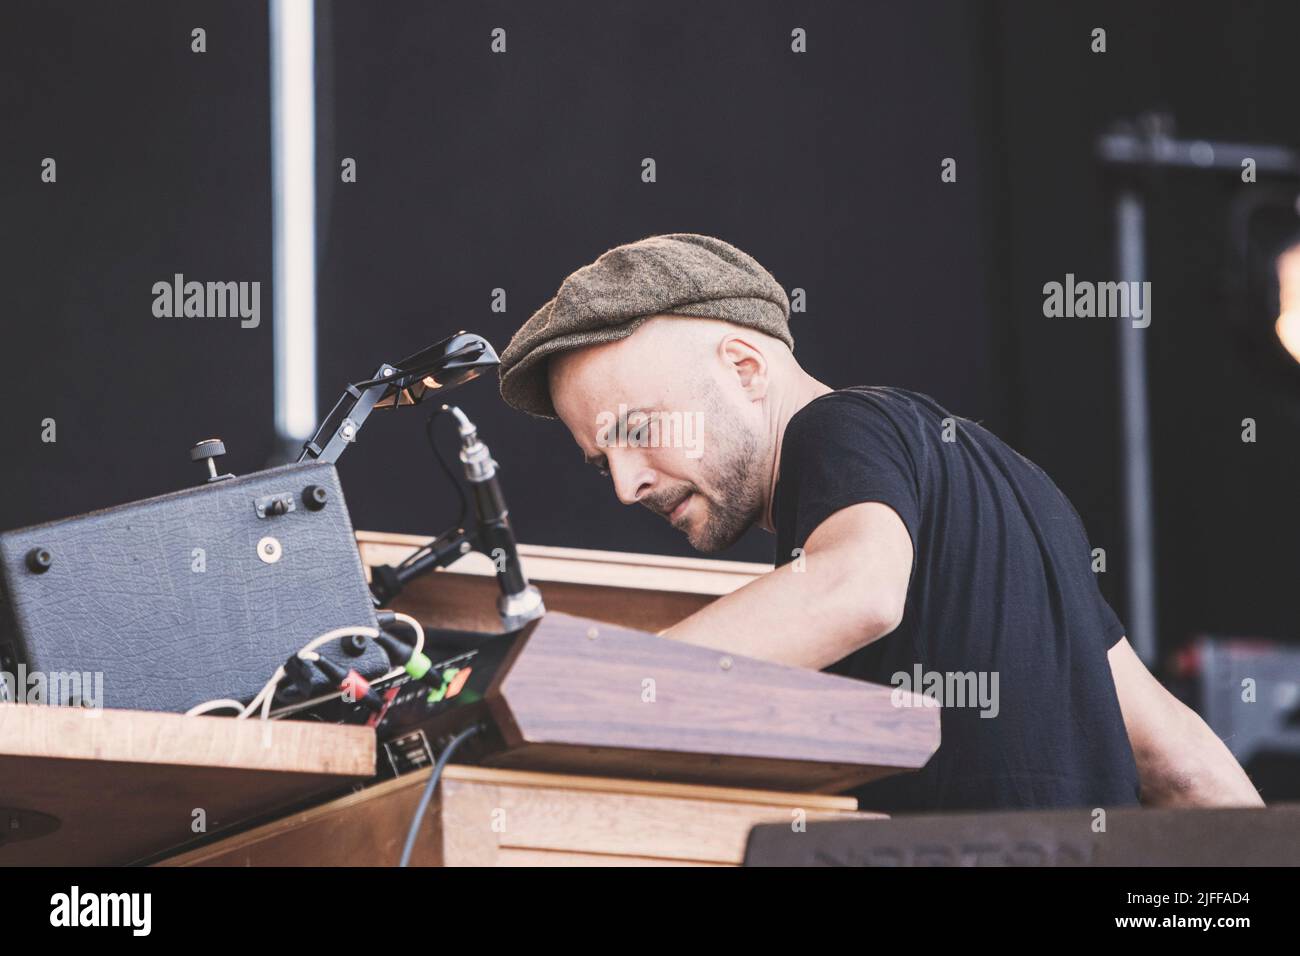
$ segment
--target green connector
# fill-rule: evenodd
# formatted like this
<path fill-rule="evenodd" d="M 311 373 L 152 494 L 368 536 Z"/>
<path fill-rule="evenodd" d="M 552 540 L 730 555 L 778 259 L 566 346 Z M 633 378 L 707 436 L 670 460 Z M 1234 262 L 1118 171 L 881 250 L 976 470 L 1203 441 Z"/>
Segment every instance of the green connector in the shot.
<path fill-rule="evenodd" d="M 451 683 L 459 672 L 459 668 L 452 668 L 443 672 L 443 677 L 442 686 L 435 690 L 431 691 L 426 699 L 428 703 L 435 703 L 443 700 Z"/>
<path fill-rule="evenodd" d="M 419 652 L 414 652 L 411 658 L 404 666 L 404 668 L 410 677 L 415 680 L 419 680 L 425 676 L 432 667 L 432 662 L 430 658 Z"/>

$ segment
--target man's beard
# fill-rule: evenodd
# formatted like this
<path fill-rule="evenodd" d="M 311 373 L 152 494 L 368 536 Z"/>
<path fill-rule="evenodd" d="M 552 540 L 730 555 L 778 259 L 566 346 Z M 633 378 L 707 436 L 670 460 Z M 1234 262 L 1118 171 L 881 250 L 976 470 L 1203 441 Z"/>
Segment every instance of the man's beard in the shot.
<path fill-rule="evenodd" d="M 713 553 L 731 546 L 760 518 L 762 499 L 759 473 L 749 465 L 757 459 L 757 444 L 752 435 L 744 433 L 743 454 L 735 454 L 722 463 L 718 475 L 709 474 L 709 484 L 714 490 L 712 494 L 699 493 L 706 506 L 704 519 L 696 529 L 687 533 L 688 540 L 695 549 L 704 553 Z"/>
<path fill-rule="evenodd" d="M 711 443 L 701 460 L 702 479 L 710 490 L 706 492 L 693 482 L 686 485 L 699 499 L 690 506 L 697 510 L 703 505 L 703 513 L 685 533 L 691 546 L 702 553 L 713 553 L 731 546 L 761 517 L 763 478 L 757 439 L 733 411 L 718 400 L 710 401 Z M 642 500 L 648 507 L 661 513 L 670 505 L 680 501 L 683 488 Z"/>

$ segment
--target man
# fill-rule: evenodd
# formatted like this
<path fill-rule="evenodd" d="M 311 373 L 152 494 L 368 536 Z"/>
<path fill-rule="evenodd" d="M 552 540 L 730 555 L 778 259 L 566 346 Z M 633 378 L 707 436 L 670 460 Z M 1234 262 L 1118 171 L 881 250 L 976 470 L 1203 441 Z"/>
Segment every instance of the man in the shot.
<path fill-rule="evenodd" d="M 717 238 L 673 233 L 614 248 L 566 279 L 555 296 L 522 326 L 502 355 L 500 390 L 509 404 L 535 415 L 562 419 L 588 461 L 608 476 L 620 501 L 641 504 L 663 516 L 701 552 L 727 548 L 753 523 L 777 535 L 777 568 L 663 632 L 665 637 L 750 656 L 895 685 L 915 674 L 976 677 L 995 692 L 976 701 L 942 700 L 942 745 L 923 771 L 887 778 L 857 792 L 865 807 L 905 811 L 1114 806 L 1141 802 L 1166 806 L 1261 805 L 1257 791 L 1221 741 L 1147 672 L 1096 585 L 1086 531 L 1071 504 L 1043 472 L 977 424 L 950 415 L 927 396 L 882 386 L 833 390 L 804 371 L 794 358 L 787 296 L 773 277 L 749 256 Z M 702 442 L 681 441 L 694 421 L 703 424 Z"/>

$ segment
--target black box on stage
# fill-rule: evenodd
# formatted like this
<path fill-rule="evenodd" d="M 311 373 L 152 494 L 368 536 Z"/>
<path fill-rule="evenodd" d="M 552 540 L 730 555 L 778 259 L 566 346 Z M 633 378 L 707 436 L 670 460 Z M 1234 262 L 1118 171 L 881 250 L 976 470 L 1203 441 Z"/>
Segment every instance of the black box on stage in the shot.
<path fill-rule="evenodd" d="M 1261 808 L 1183 808 L 1117 807 L 1105 809 L 1104 827 L 1097 830 L 1097 809 L 1089 807 L 1061 810 L 1019 810 L 901 815 L 891 819 L 810 821 L 801 833 L 787 823 L 755 825 L 749 833 L 743 865 L 788 867 L 827 866 L 881 867 L 990 866 L 1191 867 L 1300 866 L 1300 805 Z"/>
<path fill-rule="evenodd" d="M 213 481 L 201 486 L 76 517 L 0 533 L 0 658 L 17 700 L 31 700 L 39 688 L 48 703 L 181 712 L 211 698 L 251 699 L 285 660 L 311 639 L 339 626 L 376 626 L 375 613 L 336 470 L 332 464 L 309 462 Z M 369 641 L 361 657 L 346 657 L 337 642 L 322 650 L 325 656 L 372 679 L 389 669 L 385 653 Z"/>

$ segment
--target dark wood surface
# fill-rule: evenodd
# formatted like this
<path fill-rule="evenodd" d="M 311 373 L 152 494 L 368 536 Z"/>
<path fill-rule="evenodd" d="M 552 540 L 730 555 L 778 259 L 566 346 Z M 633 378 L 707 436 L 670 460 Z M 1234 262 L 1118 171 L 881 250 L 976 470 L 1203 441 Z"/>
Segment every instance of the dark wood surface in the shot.
<path fill-rule="evenodd" d="M 485 761 L 491 765 L 568 772 L 593 772 L 807 791 L 842 790 L 889 774 L 921 768 L 939 746 L 939 710 L 894 705 L 893 689 L 809 670 L 788 667 L 667 640 L 646 633 L 552 612 L 519 644 L 488 693 L 489 706 L 507 749 Z"/>

